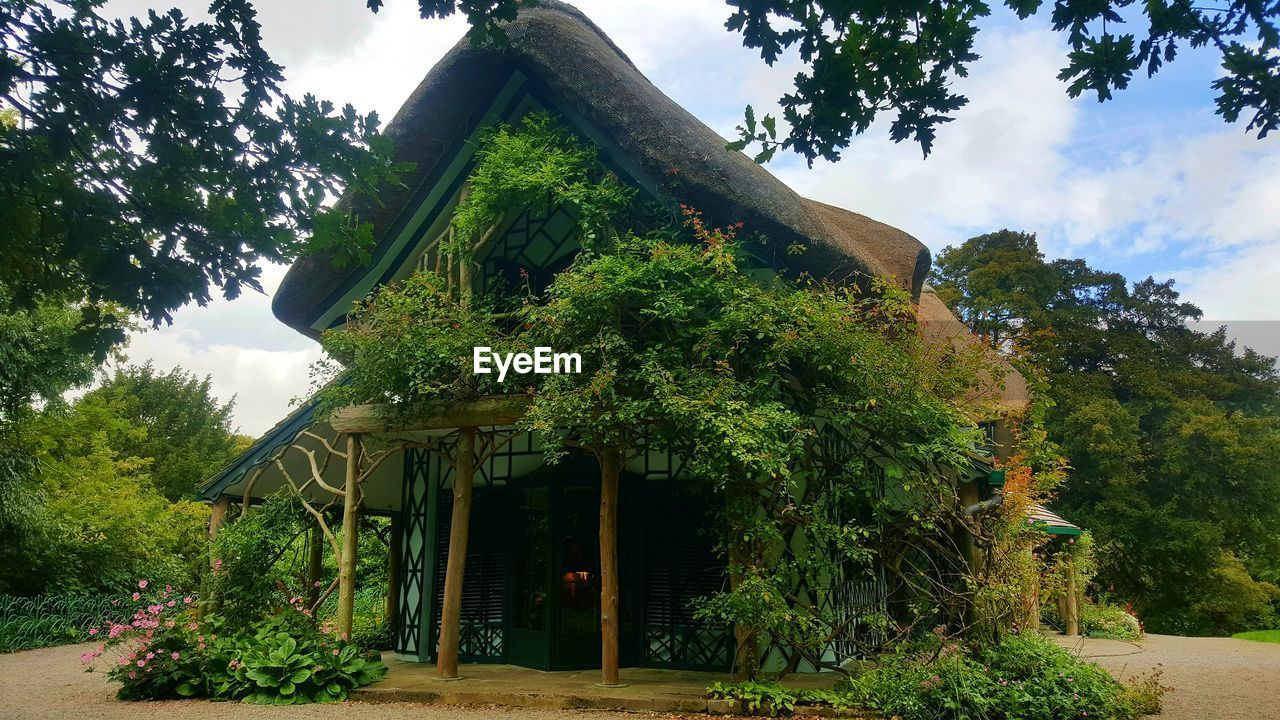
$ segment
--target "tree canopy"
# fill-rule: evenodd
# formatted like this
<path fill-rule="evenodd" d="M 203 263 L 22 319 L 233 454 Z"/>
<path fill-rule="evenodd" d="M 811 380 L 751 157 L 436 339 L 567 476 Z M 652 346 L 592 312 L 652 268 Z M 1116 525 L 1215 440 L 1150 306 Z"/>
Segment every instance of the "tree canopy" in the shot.
<path fill-rule="evenodd" d="M 848 2 L 841 0 L 727 0 L 730 12 L 724 27 L 742 36 L 744 46 L 757 51 L 769 66 L 792 53 L 804 64 L 791 89 L 778 100 L 786 126 L 780 138 L 777 118 L 766 114 L 758 123 L 750 105 L 732 148 L 758 147 L 757 160 L 768 161 L 779 149 L 795 151 L 812 163 L 817 157 L 836 162 L 853 137 L 868 130 L 876 120 L 887 117 L 890 139 L 915 141 L 928 156 L 939 128 L 968 102 L 960 84 L 980 57 L 973 49 L 980 24 L 993 15 L 993 4 L 982 0 L 948 0 L 941 2 Z M 1047 14 L 1053 30 L 1063 35 L 1067 48 L 1065 65 L 1058 76 L 1071 98 L 1092 93 L 1101 103 L 1127 87 L 1138 72 L 1152 77 L 1186 50 L 1209 47 L 1221 57 L 1223 74 L 1212 82 L 1218 114 L 1228 123 L 1247 117 L 1247 130 L 1264 137 L 1280 125 L 1280 3 L 1231 0 L 1208 6 L 1181 0 L 1162 0 L 1140 3 L 1130 0 L 1055 0 L 1004 0 L 1002 8 L 1019 21 Z M 515 18 L 521 8 L 536 5 L 535 0 L 417 0 L 423 18 L 466 15 L 474 41 L 506 42 L 500 23 Z M 367 0 L 376 13 L 384 0 Z"/>
<path fill-rule="evenodd" d="M 377 134 L 377 115 L 360 115 L 349 105 L 340 110 L 309 95 L 297 100 L 281 92 L 282 70 L 264 51 L 254 8 L 248 0 L 218 0 L 209 7 L 209 21 L 193 22 L 176 9 L 113 21 L 99 14 L 103 2 L 7 0 L 0 7 L 0 106 L 7 113 L 0 125 L 0 223 L 5 229 L 5 252 L 0 259 L 0 281 L 10 301 L 26 308 L 45 300 L 83 307 L 102 347 L 121 341 L 120 318 L 137 315 L 154 324 L 169 320 L 172 311 L 189 302 L 206 303 L 215 290 L 230 299 L 258 285 L 261 261 L 290 261 L 308 242 L 347 251 L 339 257 L 357 257 L 369 232 L 357 219 L 321 206 L 343 191 L 363 192 L 398 176 L 387 141 Z"/>
<path fill-rule="evenodd" d="M 50 405 L 18 426 L 30 466 L 25 482 L 7 494 L 0 508 L 18 500 L 24 513 L 0 528 L 0 592 L 25 595 L 67 590 L 114 591 L 144 577 L 190 586 L 200 563 L 206 560 L 203 542 L 208 509 L 190 499 L 197 485 L 234 456 L 236 440 L 229 427 L 230 404 L 218 403 L 210 394 L 208 381 L 177 369 L 162 373 L 148 365 L 121 368 L 68 407 Z"/>
<path fill-rule="evenodd" d="M 1061 489 L 1060 510 L 1074 521 L 1093 531 L 1102 548 L 1098 586 L 1135 606 L 1151 630 L 1216 634 L 1266 622 L 1278 597 L 1276 558 L 1280 546 L 1280 376 L 1274 359 L 1235 345 L 1223 328 L 1205 334 L 1186 325 L 1201 316 L 1199 309 L 1181 299 L 1170 281 L 1143 280 L 1130 284 L 1121 275 L 1095 270 L 1081 260 L 1045 260 L 1033 235 L 1006 230 L 977 237 L 940 253 L 933 277 L 939 293 L 971 328 L 1047 380 L 1045 428 L 1071 462 L 1071 478 Z"/>

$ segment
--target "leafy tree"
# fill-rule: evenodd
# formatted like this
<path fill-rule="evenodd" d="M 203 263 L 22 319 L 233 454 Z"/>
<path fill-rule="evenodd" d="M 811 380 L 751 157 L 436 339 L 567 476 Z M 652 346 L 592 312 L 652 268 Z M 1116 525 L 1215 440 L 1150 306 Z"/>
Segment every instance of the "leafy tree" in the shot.
<path fill-rule="evenodd" d="M 76 413 L 84 416 L 95 415 L 126 424 L 130 431 L 110 435 L 112 446 L 120 455 L 152 459 L 149 473 L 152 483 L 160 493 L 171 500 L 190 497 L 194 491 L 212 472 L 231 460 L 235 456 L 236 437 L 231 430 L 231 418 L 234 402 L 220 403 L 211 395 L 210 378 L 201 378 L 177 368 L 161 374 L 148 363 L 142 366 L 120 368 L 99 387 L 89 392 L 76 404 Z"/>
<path fill-rule="evenodd" d="M 768 161 L 778 149 L 797 151 L 811 163 L 818 157 L 836 161 L 853 136 L 864 132 L 883 114 L 889 116 L 889 135 L 896 142 L 911 139 L 928 155 L 939 127 L 969 100 L 953 87 L 980 57 L 972 47 L 981 22 L 992 14 L 992 5 L 982 0 L 853 3 L 834 0 L 726 0 L 732 11 L 724 25 L 771 65 L 786 53 L 796 53 L 806 68 L 796 74 L 793 88 L 778 101 L 788 128 L 779 140 L 776 117 L 765 116 L 758 124 L 750 105 L 733 150 L 759 144 L 758 161 Z M 1280 3 L 1231 0 L 1209 7 L 1181 0 L 1138 3 L 1133 0 L 1056 0 L 1047 9 L 1043 0 L 1005 0 L 1003 8 L 1021 21 L 1047 12 L 1054 30 L 1064 34 L 1069 51 L 1060 76 L 1072 98 L 1092 92 L 1101 103 L 1127 87 L 1138 71 L 1153 77 L 1183 49 L 1211 46 L 1221 55 L 1224 74 L 1215 81 L 1217 113 L 1229 123 L 1247 115 L 1248 129 L 1263 137 L 1280 125 Z M 521 8 L 536 4 L 531 0 L 417 0 L 424 19 L 463 13 L 472 25 L 472 40 L 505 40 L 498 22 L 514 18 Z M 376 12 L 383 0 L 367 0 L 368 6 Z"/>
<path fill-rule="evenodd" d="M 4 549 L 0 554 L 0 592 L 27 594 L 66 589 L 119 590 L 124 582 L 143 577 L 189 584 L 204 556 L 203 536 L 208 510 L 190 499 L 194 486 L 231 458 L 235 439 L 228 429 L 231 404 L 220 404 L 210 396 L 208 382 L 178 369 L 162 374 L 147 366 L 123 368 L 67 408 L 53 402 L 21 425 L 23 443 L 14 450 L 22 452 L 28 475 L 15 499 L 22 500 L 23 518 L 3 529 Z"/>
<path fill-rule="evenodd" d="M 1280 548 L 1280 389 L 1275 360 L 1235 346 L 1222 328 L 1208 334 L 1192 330 L 1186 322 L 1200 319 L 1200 310 L 1180 299 L 1171 281 L 1144 280 L 1130 284 L 1117 274 L 1093 270 L 1081 260 L 1044 260 L 1032 235 L 1002 231 L 971 239 L 958 248 L 947 248 L 938 258 L 934 276 L 939 292 L 971 327 L 1048 378 L 1046 430 L 1071 461 L 1071 478 L 1062 489 L 1060 504 L 1071 518 L 1092 530 L 1103 548 L 1098 584 L 1134 604 L 1152 630 L 1219 634 L 1268 620 L 1277 590 L 1262 579 Z"/>
<path fill-rule="evenodd" d="M 309 95 L 297 101 L 281 92 L 282 70 L 264 51 L 254 10 L 249 0 L 218 0 L 209 6 L 210 20 L 196 23 L 177 10 L 111 21 L 98 14 L 104 0 L 5 0 L 0 5 L 0 106 L 9 120 L 0 124 L 0 225 L 5 228 L 5 253 L 0 258 L 0 285 L 14 304 L 30 307 L 46 298 L 161 323 L 186 302 L 206 303 L 215 289 L 232 299 L 246 287 L 259 290 L 260 261 L 286 261 L 297 255 L 309 234 L 315 247 L 332 249 L 339 258 L 359 257 L 372 234 L 358 219 L 320 206 L 344 189 L 361 194 L 396 178 L 401 167 L 391 161 L 388 141 L 377 134 L 377 116 L 360 116 L 349 105 L 339 111 Z M 96 340 L 99 348 L 123 340 L 116 323 L 106 322 Z"/>

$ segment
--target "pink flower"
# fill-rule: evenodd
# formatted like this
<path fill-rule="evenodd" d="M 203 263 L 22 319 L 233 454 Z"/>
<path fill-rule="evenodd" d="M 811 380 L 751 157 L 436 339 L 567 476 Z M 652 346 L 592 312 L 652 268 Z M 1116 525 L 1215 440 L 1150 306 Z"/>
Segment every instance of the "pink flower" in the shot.
<path fill-rule="evenodd" d="M 332 655 L 335 656 L 339 655 L 339 649 L 336 648 L 332 650 Z"/>
<path fill-rule="evenodd" d="M 321 587 L 322 583 L 318 580 L 316 580 L 313 585 L 317 588 Z"/>
<path fill-rule="evenodd" d="M 92 652 L 86 652 L 81 655 L 82 662 L 87 663 L 92 662 L 95 656 Z"/>
<path fill-rule="evenodd" d="M 95 636 L 99 633 L 99 629 L 97 628 L 91 628 L 88 632 L 90 636 Z"/>
<path fill-rule="evenodd" d="M 183 599 L 183 603 L 188 605 L 192 603 L 193 601 L 192 597 L 190 596 L 185 596 Z"/>
<path fill-rule="evenodd" d="M 134 680 L 136 680 L 138 676 L 136 671 L 134 671 L 129 673 L 129 679 Z"/>
<path fill-rule="evenodd" d="M 168 584 L 166 584 L 165 589 L 165 593 L 171 593 L 172 591 L 172 586 Z"/>
<path fill-rule="evenodd" d="M 187 629 L 191 630 L 193 631 L 198 629 L 198 623 L 197 623 L 193 621 L 187 625 Z"/>
<path fill-rule="evenodd" d="M 133 592 L 132 594 L 132 598 L 135 602 L 136 601 L 140 600 L 140 596 L 141 597 L 139 592 Z"/>
<path fill-rule="evenodd" d="M 144 579 L 143 580 L 139 580 L 138 585 L 139 589 L 146 589 L 148 585 L 148 581 Z"/>
<path fill-rule="evenodd" d="M 145 660 L 138 660 L 135 664 L 139 667 L 144 667 L 145 665 Z"/>
<path fill-rule="evenodd" d="M 180 659 L 180 653 L 177 651 L 175 651 L 171 653 L 171 659 L 176 660 Z"/>
<path fill-rule="evenodd" d="M 168 607 L 173 607 L 177 604 L 175 600 L 170 600 L 166 603 Z"/>
<path fill-rule="evenodd" d="M 144 659 L 149 660 L 154 659 L 156 653 L 152 652 L 147 652 Z"/>

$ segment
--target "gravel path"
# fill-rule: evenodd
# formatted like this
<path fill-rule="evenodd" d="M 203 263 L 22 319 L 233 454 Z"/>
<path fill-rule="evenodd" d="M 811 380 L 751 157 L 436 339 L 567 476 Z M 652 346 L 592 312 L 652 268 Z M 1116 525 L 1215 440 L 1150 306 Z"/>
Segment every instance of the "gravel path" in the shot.
<path fill-rule="evenodd" d="M 0 655 L 0 720 L 45 720 L 69 718 L 76 720 L 146 720 L 151 717 L 166 720 L 234 720 L 266 718 L 273 720 L 400 720 L 404 719 L 513 720 L 658 720 L 663 716 L 585 711 L 567 711 L 484 707 L 472 708 L 395 703 L 376 703 L 347 702 L 341 704 L 280 707 L 204 701 L 122 702 L 114 698 L 115 687 L 107 682 L 101 671 L 86 674 L 78 656 L 92 648 L 92 644 L 50 648 Z"/>
<path fill-rule="evenodd" d="M 1196 638 L 1156 635 L 1148 635 L 1139 643 L 1140 649 L 1128 643 L 1086 639 L 1069 643 L 1059 636 L 1058 641 L 1079 651 L 1121 678 L 1142 674 L 1158 667 L 1163 669 L 1162 684 L 1174 688 L 1164 696 L 1164 711 L 1159 717 L 1164 720 L 1280 720 L 1280 645 L 1227 638 Z"/>
<path fill-rule="evenodd" d="M 326 706 L 270 707 L 201 701 L 127 703 L 114 700 L 114 689 L 100 672 L 84 673 L 78 656 L 92 646 L 77 645 L 0 655 L 0 719 L 9 720 L 72 718 L 76 720 L 219 719 L 323 720 L 329 718 L 348 720 L 388 720 L 404 718 L 456 718 L 463 720 L 618 720 L 657 719 L 663 716 L 583 711 L 452 707 L 399 703 L 377 704 L 354 702 Z M 1121 677 L 1141 674 L 1159 666 L 1164 670 L 1163 683 L 1175 689 L 1166 695 L 1162 720 L 1280 720 L 1280 645 L 1225 638 L 1190 638 L 1150 635 L 1138 646 L 1113 641 L 1057 639 Z"/>

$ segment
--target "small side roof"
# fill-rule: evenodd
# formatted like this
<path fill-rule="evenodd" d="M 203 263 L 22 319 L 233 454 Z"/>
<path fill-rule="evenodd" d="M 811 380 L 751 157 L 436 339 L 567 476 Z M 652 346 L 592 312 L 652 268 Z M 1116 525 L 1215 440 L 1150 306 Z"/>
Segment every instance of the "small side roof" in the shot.
<path fill-rule="evenodd" d="M 1083 533 L 1081 528 L 1067 521 L 1043 506 L 1038 504 L 1032 504 L 1027 523 L 1048 534 L 1078 536 Z"/>

